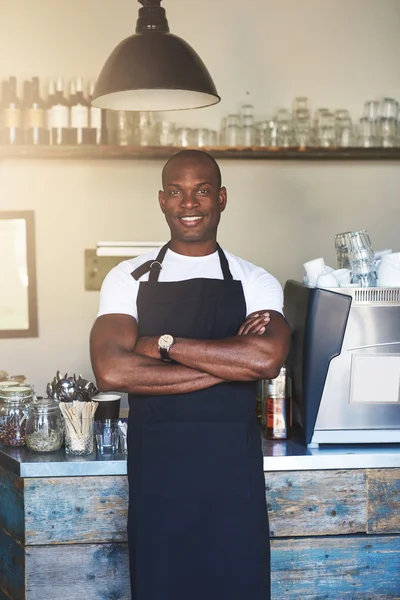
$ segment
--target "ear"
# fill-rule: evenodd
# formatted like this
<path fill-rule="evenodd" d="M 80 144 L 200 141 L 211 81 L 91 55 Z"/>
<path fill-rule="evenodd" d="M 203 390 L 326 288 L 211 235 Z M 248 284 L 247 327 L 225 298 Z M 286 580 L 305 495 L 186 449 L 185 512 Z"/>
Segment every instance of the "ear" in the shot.
<path fill-rule="evenodd" d="M 218 194 L 218 198 L 220 210 L 222 212 L 225 210 L 227 202 L 227 191 L 225 187 L 221 187 Z"/>
<path fill-rule="evenodd" d="M 162 190 L 160 190 L 158 194 L 158 196 L 160 207 L 162 212 L 165 213 L 165 198 L 164 191 Z"/>

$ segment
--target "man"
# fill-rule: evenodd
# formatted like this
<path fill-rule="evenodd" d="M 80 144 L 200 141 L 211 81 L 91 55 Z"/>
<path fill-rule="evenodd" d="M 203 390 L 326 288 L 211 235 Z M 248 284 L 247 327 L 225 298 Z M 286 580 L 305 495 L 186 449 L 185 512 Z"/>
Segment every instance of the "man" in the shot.
<path fill-rule="evenodd" d="M 266 508 L 260 433 L 255 416 L 255 389 L 257 380 L 276 377 L 288 351 L 289 329 L 282 315 L 282 290 L 277 280 L 265 271 L 221 249 L 216 240 L 220 216 L 227 203 L 227 190 L 222 186 L 219 167 L 212 157 L 200 151 L 183 151 L 173 156 L 164 167 L 159 202 L 171 232 L 170 242 L 160 250 L 122 263 L 110 272 L 102 286 L 99 315 L 91 333 L 91 356 L 98 387 L 104 391 L 117 390 L 129 393 L 128 458 L 129 502 L 128 533 L 132 600 L 268 600 L 270 592 L 268 519 Z"/>

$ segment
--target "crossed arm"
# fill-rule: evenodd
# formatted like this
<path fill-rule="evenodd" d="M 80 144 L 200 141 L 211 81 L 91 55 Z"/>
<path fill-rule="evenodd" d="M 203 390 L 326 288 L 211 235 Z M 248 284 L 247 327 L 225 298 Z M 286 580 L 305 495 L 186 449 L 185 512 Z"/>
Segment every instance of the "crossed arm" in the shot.
<path fill-rule="evenodd" d="M 177 338 L 169 353 L 174 363 L 167 363 L 160 360 L 157 343 L 158 337 L 140 337 L 136 320 L 129 315 L 117 314 L 103 315 L 96 320 L 91 332 L 90 345 L 92 364 L 98 387 L 103 391 L 117 390 L 123 392 L 152 395 L 165 395 L 196 391 L 210 387 L 226 381 L 249 381 L 276 377 L 287 355 L 290 335 L 288 326 L 283 316 L 274 311 L 260 311 L 248 316 L 240 328 L 236 336 L 219 340 L 201 340 Z"/>

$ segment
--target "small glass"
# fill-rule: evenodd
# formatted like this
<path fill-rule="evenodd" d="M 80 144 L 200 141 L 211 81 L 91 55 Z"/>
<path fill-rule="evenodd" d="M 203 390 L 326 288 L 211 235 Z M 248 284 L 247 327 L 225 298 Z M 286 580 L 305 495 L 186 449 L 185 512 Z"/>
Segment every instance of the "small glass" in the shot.
<path fill-rule="evenodd" d="M 176 128 L 174 123 L 167 121 L 162 121 L 158 123 L 157 130 L 157 142 L 162 146 L 171 146 L 175 145 L 175 138 Z"/>
<path fill-rule="evenodd" d="M 119 432 L 118 419 L 106 419 L 101 421 L 95 421 L 95 428 L 96 440 L 97 448 L 100 453 L 109 452 L 113 453 L 118 452 Z"/>
<path fill-rule="evenodd" d="M 360 146 L 368 148 L 369 147 L 375 147 L 379 145 L 378 140 L 376 134 L 376 123 L 367 117 L 362 117 L 359 122 L 359 135 L 358 142 Z"/>
<path fill-rule="evenodd" d="M 235 114 L 229 114 L 226 121 L 225 138 L 225 142 L 226 146 L 232 147 L 236 147 L 240 145 L 241 131 L 241 123 L 240 116 Z"/>
<path fill-rule="evenodd" d="M 397 120 L 393 118 L 381 118 L 378 122 L 378 135 L 380 139 L 380 142 L 383 147 L 393 147 L 397 146 Z"/>
<path fill-rule="evenodd" d="M 177 146 L 184 147 L 189 147 L 194 145 L 193 140 L 193 130 L 189 128 L 185 127 L 187 128 L 181 128 L 177 130 L 176 135 L 176 140 Z"/>
<path fill-rule="evenodd" d="M 120 449 L 121 453 L 126 454 L 128 454 L 127 435 L 127 428 L 128 426 L 126 422 L 119 421 L 118 423 L 119 437 Z"/>
<path fill-rule="evenodd" d="M 350 262 L 348 252 L 348 237 L 353 233 L 349 231 L 347 232 L 339 233 L 334 236 L 335 246 L 337 257 L 337 261 L 338 269 L 350 269 Z"/>
<path fill-rule="evenodd" d="M 371 121 L 375 121 L 378 119 L 379 107 L 379 102 L 377 101 L 369 101 L 364 103 L 363 117 L 364 117 Z"/>
<path fill-rule="evenodd" d="M 255 145 L 262 147 L 268 147 L 270 138 L 269 133 L 269 121 L 263 121 L 255 124 Z"/>
<path fill-rule="evenodd" d="M 210 147 L 215 147 L 217 146 L 218 138 L 217 131 L 215 130 L 208 130 L 208 144 L 206 144 Z"/>
<path fill-rule="evenodd" d="M 378 110 L 378 116 L 382 119 L 392 119 L 396 120 L 398 115 L 398 110 L 399 106 L 397 100 L 390 98 L 380 98 Z"/>
<path fill-rule="evenodd" d="M 199 147 L 204 147 L 209 145 L 209 130 L 204 128 L 201 128 L 196 130 L 196 145 Z"/>
<path fill-rule="evenodd" d="M 137 121 L 137 138 L 139 145 L 144 146 L 148 146 L 154 144 L 156 140 L 156 135 L 157 127 L 156 118 L 153 112 L 149 112 L 141 111 L 136 115 Z"/>
<path fill-rule="evenodd" d="M 254 144 L 255 138 L 254 123 L 252 115 L 244 115 L 242 118 L 242 126 L 241 145 L 248 147 L 252 147 Z"/>
<path fill-rule="evenodd" d="M 325 112 L 320 115 L 320 117 L 317 129 L 317 139 L 320 147 L 330 147 L 335 145 L 336 141 L 335 122 L 334 115 L 330 112 Z"/>
<path fill-rule="evenodd" d="M 294 115 L 297 111 L 309 111 L 309 101 L 308 97 L 302 96 L 300 96 L 293 99 L 293 111 Z"/>

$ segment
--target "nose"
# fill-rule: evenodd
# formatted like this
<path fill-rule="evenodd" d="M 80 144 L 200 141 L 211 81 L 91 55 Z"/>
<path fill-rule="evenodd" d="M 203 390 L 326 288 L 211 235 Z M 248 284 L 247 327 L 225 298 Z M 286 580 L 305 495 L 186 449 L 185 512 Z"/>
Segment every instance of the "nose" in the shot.
<path fill-rule="evenodd" d="M 199 201 L 196 197 L 196 193 L 194 191 L 193 193 L 189 192 L 186 192 L 182 194 L 181 206 L 186 208 L 189 209 L 191 208 L 199 205 Z"/>

